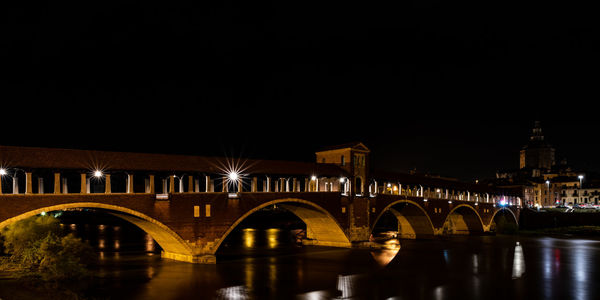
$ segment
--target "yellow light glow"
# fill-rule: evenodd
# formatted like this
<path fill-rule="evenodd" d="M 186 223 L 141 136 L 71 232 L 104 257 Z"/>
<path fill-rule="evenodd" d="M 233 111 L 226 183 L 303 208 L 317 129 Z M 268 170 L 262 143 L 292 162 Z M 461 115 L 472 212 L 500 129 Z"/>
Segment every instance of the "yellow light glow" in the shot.
<path fill-rule="evenodd" d="M 244 244 L 246 248 L 253 248 L 255 243 L 255 237 L 256 233 L 254 229 L 247 228 L 243 230 L 243 236 Z"/>

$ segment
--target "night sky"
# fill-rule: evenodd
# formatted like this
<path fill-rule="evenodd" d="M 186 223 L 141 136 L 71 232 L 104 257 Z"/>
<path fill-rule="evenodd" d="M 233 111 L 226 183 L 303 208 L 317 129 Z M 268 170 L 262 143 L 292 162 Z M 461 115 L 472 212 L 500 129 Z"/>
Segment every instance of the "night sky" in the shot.
<path fill-rule="evenodd" d="M 600 158 L 597 151 L 600 110 L 591 105 L 598 100 L 600 34 L 593 8 L 585 4 L 520 1 L 388 1 L 384 2 L 314 1 L 163 1 L 117 1 L 58 1 L 35 5 L 7 0 L 0 4 L 0 115 L 2 122 L 0 144 L 13 145 L 208 155 L 313 161 L 315 150 L 330 145 L 362 140 L 372 151 L 372 163 L 375 168 L 406 172 L 411 169 L 469 180 L 494 176 L 497 169 L 518 168 L 518 152 L 526 142 L 535 120 L 541 120 L 547 140 L 557 148 L 557 158 L 566 157 L 575 168 L 600 171 Z"/>

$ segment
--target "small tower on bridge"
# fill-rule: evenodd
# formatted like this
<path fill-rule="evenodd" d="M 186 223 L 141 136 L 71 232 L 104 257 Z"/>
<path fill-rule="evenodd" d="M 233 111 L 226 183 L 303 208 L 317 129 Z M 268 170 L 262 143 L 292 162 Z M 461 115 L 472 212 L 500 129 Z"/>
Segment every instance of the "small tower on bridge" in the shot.
<path fill-rule="evenodd" d="M 352 194 L 363 194 L 365 191 L 365 185 L 368 178 L 369 155 L 370 151 L 362 142 L 354 142 L 345 144 L 327 147 L 321 150 L 316 152 L 316 162 L 318 163 L 335 164 L 347 171 L 353 177 L 348 179 L 351 180 L 351 185 L 350 190 Z"/>

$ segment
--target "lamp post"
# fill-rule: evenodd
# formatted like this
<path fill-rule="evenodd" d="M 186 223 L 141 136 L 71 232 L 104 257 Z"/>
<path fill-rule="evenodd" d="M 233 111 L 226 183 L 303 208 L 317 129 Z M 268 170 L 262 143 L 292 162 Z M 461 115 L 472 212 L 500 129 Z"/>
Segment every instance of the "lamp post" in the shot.
<path fill-rule="evenodd" d="M 545 181 L 547 188 L 547 192 L 546 197 L 548 198 L 550 195 L 550 189 L 549 191 L 550 181 L 548 180 Z"/>
<path fill-rule="evenodd" d="M 579 185 L 578 199 L 578 203 L 582 202 L 581 201 L 581 195 L 582 181 L 584 177 L 583 175 L 580 175 L 578 176 L 580 184 Z"/>

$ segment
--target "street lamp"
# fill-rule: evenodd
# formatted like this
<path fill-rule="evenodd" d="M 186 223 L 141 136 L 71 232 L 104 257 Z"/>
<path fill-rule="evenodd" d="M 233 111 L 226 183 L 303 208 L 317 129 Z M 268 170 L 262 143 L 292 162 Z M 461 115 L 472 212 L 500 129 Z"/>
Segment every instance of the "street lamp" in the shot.
<path fill-rule="evenodd" d="M 103 176 L 103 172 L 99 170 L 95 170 L 97 171 L 94 171 L 93 175 L 94 177 L 99 178 Z"/>
<path fill-rule="evenodd" d="M 581 201 L 581 195 L 582 181 L 584 177 L 583 175 L 580 175 L 578 176 L 580 184 L 579 186 L 578 201 L 579 204 Z"/>
<path fill-rule="evenodd" d="M 550 195 L 549 186 L 550 186 L 550 182 L 551 181 L 547 180 L 545 182 L 547 186 L 547 192 L 546 196 L 547 200 Z"/>
<path fill-rule="evenodd" d="M 6 169 L 2 168 L 0 168 L 0 176 L 8 175 L 7 174 L 7 173 Z"/>

